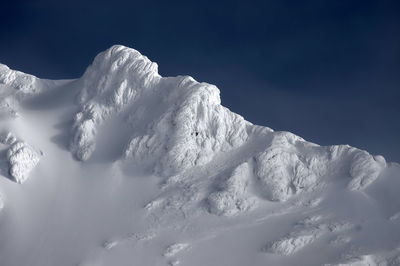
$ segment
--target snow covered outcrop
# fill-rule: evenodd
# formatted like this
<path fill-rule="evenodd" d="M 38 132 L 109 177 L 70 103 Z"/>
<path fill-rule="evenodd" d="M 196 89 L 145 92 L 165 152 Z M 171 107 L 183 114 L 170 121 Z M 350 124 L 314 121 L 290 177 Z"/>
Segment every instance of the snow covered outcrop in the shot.
<path fill-rule="evenodd" d="M 9 174 L 14 178 L 17 183 L 24 183 L 27 179 L 30 171 L 39 163 L 40 157 L 38 153 L 30 146 L 24 142 L 17 142 L 11 146 L 7 152 L 7 158 L 9 162 L 10 167 Z"/>
<path fill-rule="evenodd" d="M 312 189 L 318 185 L 321 173 L 324 169 L 320 165 L 325 162 L 317 154 L 309 155 L 300 153 L 296 148 L 296 144 L 300 142 L 304 143 L 305 141 L 299 137 L 287 132 L 281 132 L 274 135 L 270 146 L 266 150 L 255 157 L 256 161 L 256 174 L 259 180 L 260 186 L 263 191 L 266 198 L 270 200 L 284 201 L 292 195 L 297 193 L 302 190 Z M 320 164 L 314 168 L 313 164 Z"/>
<path fill-rule="evenodd" d="M 75 115 L 74 121 L 72 129 L 73 135 L 70 145 L 70 149 L 77 159 L 85 161 L 85 160 L 89 159 L 95 148 L 96 127 L 95 116 L 94 110 L 93 112 L 90 105 L 82 111 Z"/>
<path fill-rule="evenodd" d="M 190 245 L 186 243 L 176 243 L 171 245 L 166 248 L 163 254 L 164 257 L 170 257 L 174 256 L 180 252 L 189 248 Z"/>
<path fill-rule="evenodd" d="M 329 177 L 344 177 L 349 178 L 348 188 L 352 190 L 360 190 L 365 188 L 375 180 L 386 166 L 385 159 L 381 156 L 373 156 L 366 152 L 346 145 L 342 145 L 323 147 L 307 142 L 301 138 L 288 132 L 274 132 L 270 146 L 263 152 L 255 156 L 255 172 L 265 197 L 266 198 L 273 201 L 285 201 L 293 195 L 297 194 L 303 191 L 311 191 L 327 183 Z"/>
<path fill-rule="evenodd" d="M 190 77 L 181 77 L 165 80 L 160 85 L 164 84 L 171 88 L 164 91 L 160 89 L 160 93 L 163 97 L 162 101 L 165 111 L 147 129 L 145 133 L 132 138 L 125 153 L 126 157 L 131 157 L 137 160 L 156 158 L 155 171 L 158 175 L 171 176 L 195 166 L 203 165 L 211 161 L 216 154 L 238 147 L 246 141 L 248 137 L 246 126 L 250 124 L 240 116 L 231 112 L 227 109 L 220 105 L 219 91 L 215 86 L 204 83 L 199 83 Z"/>
<path fill-rule="evenodd" d="M 295 226 L 293 231 L 279 239 L 270 243 L 265 247 L 265 251 L 268 252 L 287 256 L 295 253 L 299 251 L 305 247 L 311 244 L 326 234 L 331 233 L 331 234 L 338 233 L 353 229 L 355 226 L 348 222 L 341 221 L 327 222 L 329 220 L 328 217 L 318 215 L 314 216 L 308 217 L 303 220 L 298 222 Z"/>
<path fill-rule="evenodd" d="M 7 87 L 22 94 L 33 94 L 37 92 L 40 88 L 38 84 L 39 79 L 34 76 L 17 71 L 9 69 L 6 65 L 0 64 L 0 89 L 4 89 L 4 87 Z"/>
<path fill-rule="evenodd" d="M 269 247 L 267 249 L 268 252 L 274 253 L 282 255 L 290 255 L 298 251 L 308 245 L 314 242 L 321 234 L 319 231 L 309 231 L 299 235 L 288 236 L 279 240 L 275 242 Z"/>
<path fill-rule="evenodd" d="M 123 46 L 115 45 L 106 51 L 98 55 L 95 59 L 93 63 L 86 71 L 81 79 L 82 89 L 78 97 L 79 104 L 81 105 L 81 111 L 76 115 L 72 132 L 73 136 L 71 142 L 71 150 L 78 160 L 87 160 L 91 155 L 95 147 L 96 127 L 98 126 L 114 112 L 120 110 L 127 104 L 135 100 L 147 87 L 151 87 L 160 77 L 157 72 L 157 64 L 150 61 L 147 57 L 143 56 L 137 51 Z"/>
<path fill-rule="evenodd" d="M 208 198 L 208 202 L 210 206 L 210 212 L 219 215 L 225 215 L 229 216 L 241 212 L 249 210 L 255 206 L 256 202 L 256 198 L 250 194 L 249 189 L 249 181 L 251 180 L 249 177 L 251 169 L 247 163 L 243 163 L 236 168 L 233 172 L 231 176 L 223 182 L 220 186 L 220 190 L 215 192 L 211 193 Z"/>
<path fill-rule="evenodd" d="M 40 87 L 38 83 L 38 79 L 36 77 L 17 71 L 9 69 L 6 65 L 0 64 L 0 118 L 15 117 L 17 116 L 17 111 L 20 99 L 26 96 L 31 95 L 39 91 Z"/>
<path fill-rule="evenodd" d="M 6 66 L 0 63 L 0 119 L 9 118 L 15 118 L 19 116 L 18 110 L 19 110 L 21 102 L 42 92 L 58 82 L 59 81 L 53 81 L 40 79 L 32 75 L 24 73 L 19 71 L 13 70 Z"/>

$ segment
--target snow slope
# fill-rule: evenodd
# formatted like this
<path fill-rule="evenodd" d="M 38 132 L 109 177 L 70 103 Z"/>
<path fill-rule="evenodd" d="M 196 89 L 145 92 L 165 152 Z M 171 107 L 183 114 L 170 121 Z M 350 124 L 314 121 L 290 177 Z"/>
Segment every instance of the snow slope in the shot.
<path fill-rule="evenodd" d="M 0 66 L 0 238 L 0 265 L 268 265 L 400 265 L 400 166 L 395 163 L 387 163 L 384 158 L 346 145 L 320 146 L 288 132 L 278 132 L 266 127 L 254 125 L 221 105 L 219 89 L 213 85 L 198 82 L 189 76 L 161 77 L 157 71 L 157 64 L 133 49 L 116 45 L 98 55 L 80 79 L 54 81 L 41 79 Z"/>

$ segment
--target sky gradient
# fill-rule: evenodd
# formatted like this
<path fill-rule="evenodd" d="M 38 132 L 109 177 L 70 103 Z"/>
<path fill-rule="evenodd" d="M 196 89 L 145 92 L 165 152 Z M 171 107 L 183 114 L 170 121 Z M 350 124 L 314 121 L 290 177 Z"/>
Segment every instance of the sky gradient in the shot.
<path fill-rule="evenodd" d="M 12 68 L 44 78 L 59 79 L 79 77 L 97 54 L 115 44 L 122 44 L 136 49 L 159 64 L 159 71 L 162 76 L 190 75 L 199 81 L 208 82 L 219 86 L 223 105 L 240 114 L 253 123 L 268 126 L 276 130 L 288 130 L 318 144 L 349 144 L 369 151 L 374 154 L 382 154 L 390 161 L 400 161 L 400 1 L 347 0 L 339 1 L 196 1 L 102 1 L 53 1 L 43 0 L 17 1 L 3 3 L 0 19 L 0 62 Z"/>

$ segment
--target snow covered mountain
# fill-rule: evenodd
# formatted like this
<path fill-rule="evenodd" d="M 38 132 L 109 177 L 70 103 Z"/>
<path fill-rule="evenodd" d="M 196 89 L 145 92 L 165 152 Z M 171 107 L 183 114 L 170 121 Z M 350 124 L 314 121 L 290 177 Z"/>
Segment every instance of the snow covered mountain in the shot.
<path fill-rule="evenodd" d="M 221 105 L 218 87 L 198 82 L 189 76 L 161 77 L 157 71 L 157 64 L 133 49 L 116 45 L 98 55 L 81 78 L 74 80 L 45 80 L 0 66 L 0 238 L 0 265 L 291 265 L 400 265 L 400 166 L 395 163 L 387 163 L 384 158 L 347 145 L 319 146 L 289 132 L 278 132 L 266 127 L 254 125 Z"/>

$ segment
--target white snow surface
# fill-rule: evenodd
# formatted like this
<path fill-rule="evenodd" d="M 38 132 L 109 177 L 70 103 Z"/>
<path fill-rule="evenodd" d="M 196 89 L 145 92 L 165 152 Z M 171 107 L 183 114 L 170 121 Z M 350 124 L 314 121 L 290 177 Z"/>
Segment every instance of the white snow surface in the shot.
<path fill-rule="evenodd" d="M 0 265 L 198 265 L 399 265 L 400 227 L 399 219 L 400 207 L 400 166 L 395 163 L 387 163 L 384 158 L 347 145 L 319 146 L 291 133 L 254 125 L 221 105 L 220 92 L 215 85 L 198 82 L 190 76 L 163 77 L 158 74 L 158 66 L 136 50 L 116 44 L 97 56 L 80 79 L 72 80 L 45 80 L 0 66 L 0 239 Z"/>

